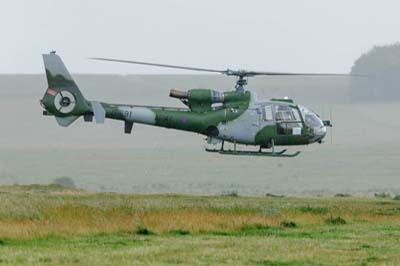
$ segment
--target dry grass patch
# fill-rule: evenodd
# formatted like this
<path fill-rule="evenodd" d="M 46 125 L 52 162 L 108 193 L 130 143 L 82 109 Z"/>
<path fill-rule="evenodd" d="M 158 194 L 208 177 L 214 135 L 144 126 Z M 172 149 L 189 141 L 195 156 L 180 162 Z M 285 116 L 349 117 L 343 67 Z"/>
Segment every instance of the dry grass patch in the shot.
<path fill-rule="evenodd" d="M 64 236 L 122 232 L 134 234 L 137 230 L 138 226 L 142 225 L 150 231 L 156 234 L 166 234 L 180 230 L 196 234 L 211 232 L 240 232 L 247 226 L 260 226 L 272 228 L 300 228 L 312 226 L 322 226 L 332 217 L 340 217 L 348 223 L 361 221 L 368 222 L 388 222 L 399 221 L 400 215 L 400 202 L 389 199 L 325 198 L 297 198 L 200 196 L 174 195 L 124 195 L 113 193 L 90 193 L 77 189 L 67 188 L 57 185 L 42 186 L 33 185 L 31 186 L 12 186 L 0 187 L 0 238 L 26 238 L 41 237 L 49 235 L 59 235 Z M 281 226 L 289 221 L 297 226 Z"/>
<path fill-rule="evenodd" d="M 398 242 L 400 235 L 400 202 L 387 198 L 354 198 L 342 197 L 322 198 L 197 196 L 183 195 L 125 195 L 113 193 L 89 193 L 81 190 L 64 188 L 56 185 L 46 186 L 0 186 L 0 262 L 12 265 L 42 265 L 46 264 L 67 265 L 130 265 L 134 263 L 145 265 L 174 265 L 178 263 L 185 265 L 336 265 L 400 265 L 400 249 Z"/>

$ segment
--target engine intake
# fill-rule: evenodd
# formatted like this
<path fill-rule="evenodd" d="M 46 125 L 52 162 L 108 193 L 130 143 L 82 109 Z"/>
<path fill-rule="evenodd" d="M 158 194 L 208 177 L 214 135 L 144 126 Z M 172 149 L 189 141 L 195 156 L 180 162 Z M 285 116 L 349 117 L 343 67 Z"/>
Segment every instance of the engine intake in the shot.
<path fill-rule="evenodd" d="M 170 92 L 169 96 L 173 98 L 184 99 L 188 99 L 188 92 L 180 91 L 175 89 L 171 89 Z"/>
<path fill-rule="evenodd" d="M 169 96 L 173 98 L 184 99 L 186 99 L 190 101 L 202 102 L 217 103 L 223 103 L 224 101 L 224 93 L 219 92 L 214 90 L 202 89 L 193 89 L 186 92 L 184 91 L 180 91 L 175 89 L 171 89 L 170 92 Z"/>
<path fill-rule="evenodd" d="M 193 89 L 186 92 L 173 89 L 171 89 L 169 96 L 171 97 L 180 99 L 184 103 L 190 107 L 192 111 L 207 111 L 212 109 L 212 104 L 219 103 L 224 103 L 225 99 L 224 93 L 218 92 L 213 90 L 205 89 Z"/>

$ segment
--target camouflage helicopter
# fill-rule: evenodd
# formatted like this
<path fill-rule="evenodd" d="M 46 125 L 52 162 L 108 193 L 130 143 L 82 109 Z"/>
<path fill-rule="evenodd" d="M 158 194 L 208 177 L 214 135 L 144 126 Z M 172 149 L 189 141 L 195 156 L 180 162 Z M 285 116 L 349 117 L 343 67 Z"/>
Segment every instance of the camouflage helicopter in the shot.
<path fill-rule="evenodd" d="M 206 151 L 222 154 L 237 155 L 289 157 L 297 156 L 300 151 L 287 155 L 286 150 L 276 151 L 274 146 L 305 145 L 317 142 L 321 143 L 326 134 L 328 126 L 332 126 L 329 120 L 323 121 L 316 113 L 305 107 L 294 103 L 291 99 L 286 98 L 282 99 L 258 100 L 255 92 L 244 90 L 248 78 L 260 75 L 274 76 L 309 75 L 325 76 L 330 75 L 343 76 L 347 74 L 324 74 L 265 72 L 260 72 L 240 70 L 218 70 L 123 60 L 100 58 L 90 58 L 98 60 L 127 63 L 161 67 L 218 73 L 237 77 L 235 90 L 223 92 L 207 89 L 193 89 L 186 91 L 171 90 L 169 96 L 180 100 L 188 108 L 178 108 L 108 103 L 86 100 L 59 56 L 54 52 L 43 55 L 47 78 L 48 88 L 40 102 L 44 109 L 43 114 L 54 116 L 60 126 L 66 127 L 82 116 L 85 122 L 92 122 L 94 117 L 96 123 L 104 123 L 105 118 L 120 120 L 124 122 L 124 132 L 130 135 L 134 123 L 139 123 L 192 132 L 207 136 L 208 143 L 222 145 L 217 149 L 206 149 Z M 259 146 L 259 150 L 238 150 L 236 144 Z M 224 142 L 234 143 L 233 151 L 224 149 Z M 268 148 L 272 151 L 262 151 Z"/>

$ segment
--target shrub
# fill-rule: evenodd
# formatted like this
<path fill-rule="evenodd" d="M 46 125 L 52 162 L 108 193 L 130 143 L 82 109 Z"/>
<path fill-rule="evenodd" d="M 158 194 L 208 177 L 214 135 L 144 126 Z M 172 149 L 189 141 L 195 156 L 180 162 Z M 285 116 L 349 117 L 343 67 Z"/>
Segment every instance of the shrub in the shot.
<path fill-rule="evenodd" d="M 391 198 L 391 195 L 388 193 L 382 192 L 384 193 L 376 193 L 373 195 L 377 198 Z"/>
<path fill-rule="evenodd" d="M 280 225 L 281 227 L 288 228 L 293 228 L 297 227 L 297 224 L 296 223 L 292 221 L 285 220 L 281 222 Z"/>
<path fill-rule="evenodd" d="M 72 178 L 70 177 L 60 177 L 53 180 L 53 184 L 60 185 L 64 187 L 71 188 L 76 188 L 75 184 Z"/>
<path fill-rule="evenodd" d="M 299 207 L 299 210 L 304 213 L 309 213 L 320 214 L 324 214 L 328 212 L 328 210 L 327 208 L 321 207 L 315 206 L 317 207 L 309 206 L 302 206 L 304 207 Z"/>
<path fill-rule="evenodd" d="M 169 231 L 170 234 L 177 235 L 190 235 L 190 231 L 181 229 L 179 229 L 175 230 Z"/>
<path fill-rule="evenodd" d="M 400 200 L 400 194 L 397 195 L 392 199 L 396 200 Z"/>
<path fill-rule="evenodd" d="M 155 234 L 147 228 L 144 226 L 146 225 L 140 224 L 137 226 L 136 233 L 136 234 L 141 235 L 150 235 Z"/>
<path fill-rule="evenodd" d="M 282 198 L 286 196 L 282 195 L 279 195 L 268 193 L 265 194 L 266 197 L 277 198 Z"/>
<path fill-rule="evenodd" d="M 39 262 L 44 263 L 48 263 L 52 262 L 52 259 L 49 257 L 41 257 L 43 258 L 39 258 Z"/>
<path fill-rule="evenodd" d="M 346 193 L 338 193 L 333 196 L 335 197 L 351 197 L 351 195 Z"/>
<path fill-rule="evenodd" d="M 239 197 L 239 193 L 236 191 L 226 191 L 228 192 L 223 192 L 222 194 L 223 196 L 232 197 Z"/>
<path fill-rule="evenodd" d="M 262 230 L 266 230 L 270 228 L 268 225 L 266 225 L 257 223 L 255 224 L 244 224 L 241 229 L 242 232 L 253 231 Z"/>
<path fill-rule="evenodd" d="M 325 221 L 327 224 L 336 225 L 343 225 L 347 223 L 345 219 L 339 216 L 337 217 L 331 217 L 325 220 Z"/>

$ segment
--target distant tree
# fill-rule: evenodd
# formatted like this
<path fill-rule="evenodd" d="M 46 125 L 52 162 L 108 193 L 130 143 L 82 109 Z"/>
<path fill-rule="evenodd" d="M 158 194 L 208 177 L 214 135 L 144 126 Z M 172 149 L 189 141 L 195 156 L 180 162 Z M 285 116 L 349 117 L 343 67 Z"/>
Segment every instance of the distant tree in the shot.
<path fill-rule="evenodd" d="M 356 60 L 352 68 L 351 73 L 356 74 L 366 75 L 366 77 L 354 77 L 351 79 L 350 88 L 351 99 L 355 102 L 364 101 L 391 101 L 400 100 L 400 43 L 395 43 L 395 44 L 383 46 L 376 46 Z"/>
<path fill-rule="evenodd" d="M 53 184 L 55 184 L 63 186 L 69 188 L 74 188 L 76 187 L 74 182 L 72 178 L 68 177 L 61 177 L 57 178 L 53 180 Z"/>

